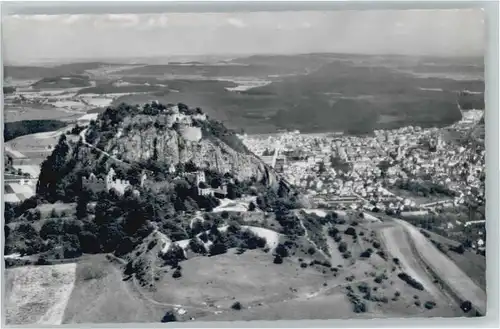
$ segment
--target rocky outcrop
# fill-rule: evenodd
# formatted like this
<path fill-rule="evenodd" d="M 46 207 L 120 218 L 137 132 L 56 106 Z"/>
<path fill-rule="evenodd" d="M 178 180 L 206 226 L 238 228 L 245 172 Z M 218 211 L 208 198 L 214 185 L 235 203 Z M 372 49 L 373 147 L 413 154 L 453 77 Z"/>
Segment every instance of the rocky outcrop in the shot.
<path fill-rule="evenodd" d="M 186 138 L 184 131 L 166 127 L 157 127 L 150 125 L 139 128 L 126 128 L 122 133 L 118 134 L 107 143 L 106 151 L 119 156 L 121 160 L 131 163 L 152 160 L 166 165 L 193 162 L 197 167 L 211 169 L 223 173 L 230 173 L 240 180 L 246 180 L 254 177 L 259 180 L 263 179 L 269 184 L 273 185 L 277 181 L 274 172 L 269 168 L 258 158 L 252 154 L 238 152 L 221 140 L 213 137 L 191 138 Z M 133 127 L 135 123 L 128 124 Z"/>

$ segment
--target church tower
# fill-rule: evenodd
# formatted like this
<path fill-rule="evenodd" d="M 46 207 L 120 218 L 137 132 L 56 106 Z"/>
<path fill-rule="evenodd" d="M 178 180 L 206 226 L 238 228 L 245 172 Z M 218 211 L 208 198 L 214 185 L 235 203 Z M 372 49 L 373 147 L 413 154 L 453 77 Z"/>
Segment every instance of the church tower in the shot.
<path fill-rule="evenodd" d="M 109 190 L 111 187 L 113 183 L 115 175 L 115 172 L 113 168 L 111 167 L 106 177 L 106 190 Z"/>
<path fill-rule="evenodd" d="M 196 186 L 198 187 L 201 182 L 205 183 L 206 180 L 205 173 L 204 171 L 197 171 L 196 176 Z"/>
<path fill-rule="evenodd" d="M 437 139 L 437 143 L 436 148 L 439 150 L 443 148 L 443 143 L 444 145 L 441 134 L 438 134 Z"/>

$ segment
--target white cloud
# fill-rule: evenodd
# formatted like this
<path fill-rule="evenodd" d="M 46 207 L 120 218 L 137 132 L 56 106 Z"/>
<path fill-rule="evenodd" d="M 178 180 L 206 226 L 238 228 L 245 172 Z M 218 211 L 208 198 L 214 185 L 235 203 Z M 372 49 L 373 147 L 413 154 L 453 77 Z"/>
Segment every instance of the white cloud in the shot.
<path fill-rule="evenodd" d="M 161 15 L 159 19 L 158 18 L 159 24 L 161 27 L 165 27 L 166 26 L 168 22 L 168 18 L 164 15 Z"/>
<path fill-rule="evenodd" d="M 45 22 L 50 21 L 56 20 L 61 16 L 57 15 L 31 15 L 29 16 L 24 16 L 26 17 L 33 20 Z"/>
<path fill-rule="evenodd" d="M 246 25 L 242 20 L 234 18 L 228 18 L 227 21 L 229 24 L 238 28 L 242 28 L 246 27 Z"/>
<path fill-rule="evenodd" d="M 168 23 L 168 17 L 165 15 L 152 15 L 147 21 L 147 22 L 146 26 L 149 27 L 153 28 L 154 27 L 166 27 Z"/>
<path fill-rule="evenodd" d="M 140 21 L 138 15 L 134 14 L 109 14 L 105 16 L 109 22 L 113 22 L 119 23 L 120 26 L 127 27 L 132 27 L 138 25 Z"/>
<path fill-rule="evenodd" d="M 65 18 L 64 18 L 63 22 L 67 24 L 72 24 L 78 21 L 82 18 L 82 15 L 69 15 Z"/>

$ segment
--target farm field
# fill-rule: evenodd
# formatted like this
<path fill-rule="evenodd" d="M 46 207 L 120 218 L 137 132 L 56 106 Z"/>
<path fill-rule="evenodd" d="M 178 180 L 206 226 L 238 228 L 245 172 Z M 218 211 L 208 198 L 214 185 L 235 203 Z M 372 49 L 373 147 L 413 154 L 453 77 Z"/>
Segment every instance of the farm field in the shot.
<path fill-rule="evenodd" d="M 72 128 L 72 126 L 68 126 L 61 129 L 55 131 L 42 133 L 37 133 L 18 137 L 5 143 L 9 147 L 23 154 L 28 158 L 33 157 L 40 157 L 36 154 L 37 152 L 44 153 L 51 152 L 51 149 L 56 145 L 59 138 L 63 133 L 65 133 Z M 31 153 L 35 156 L 30 156 Z"/>
<path fill-rule="evenodd" d="M 78 114 L 71 113 L 67 111 L 53 107 L 45 107 L 41 108 L 39 107 L 25 106 L 19 107 L 6 104 L 4 108 L 4 118 L 5 122 L 12 122 L 26 120 L 47 120 L 51 119 L 56 120 L 61 120 L 68 121 L 75 120 L 83 114 L 78 113 Z"/>
<path fill-rule="evenodd" d="M 6 270 L 6 322 L 10 324 L 27 324 L 31 323 L 42 324 L 61 324 L 63 320 L 63 315 L 74 285 L 76 265 L 74 262 L 69 264 L 45 266 L 27 266 L 14 268 Z"/>

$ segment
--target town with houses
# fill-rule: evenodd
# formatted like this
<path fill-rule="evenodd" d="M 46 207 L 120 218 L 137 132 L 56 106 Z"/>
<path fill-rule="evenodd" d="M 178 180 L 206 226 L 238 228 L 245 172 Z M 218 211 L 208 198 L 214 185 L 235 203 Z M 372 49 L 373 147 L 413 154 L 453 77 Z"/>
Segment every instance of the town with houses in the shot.
<path fill-rule="evenodd" d="M 485 153 L 484 144 L 478 147 L 467 145 L 459 147 L 447 138 L 450 133 L 466 135 L 470 134 L 482 118 L 484 111 L 478 110 L 462 111 L 462 120 L 450 126 L 442 128 L 424 128 L 410 126 L 392 130 L 376 130 L 371 136 L 348 136 L 341 133 L 319 134 L 301 134 L 298 130 L 277 135 L 239 135 L 246 146 L 279 172 L 287 181 L 301 189 L 317 207 L 323 207 L 340 210 L 365 211 L 374 211 L 405 216 L 425 216 L 440 210 L 473 204 L 479 206 L 484 205 L 485 199 L 484 179 Z M 409 193 L 398 187 L 401 182 L 419 183 L 423 181 L 430 182 L 444 191 L 449 192 L 435 198 Z M 445 229 L 461 228 L 476 224 L 481 226 L 479 235 L 484 235 L 484 220 L 469 220 L 464 222 L 456 221 L 442 224 Z M 479 238 L 476 242 L 478 248 L 484 248 L 484 240 Z"/>

